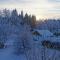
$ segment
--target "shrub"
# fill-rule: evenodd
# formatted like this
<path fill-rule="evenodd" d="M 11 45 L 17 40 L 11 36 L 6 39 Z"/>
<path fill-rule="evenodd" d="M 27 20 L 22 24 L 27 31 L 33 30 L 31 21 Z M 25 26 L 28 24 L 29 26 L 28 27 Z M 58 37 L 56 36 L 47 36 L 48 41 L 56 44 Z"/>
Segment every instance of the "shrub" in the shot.
<path fill-rule="evenodd" d="M 0 49 L 3 48 L 4 48 L 4 43 L 2 42 L 0 42 Z"/>
<path fill-rule="evenodd" d="M 56 32 L 58 33 L 54 33 L 55 36 L 60 36 L 60 33 Z"/>
<path fill-rule="evenodd" d="M 51 45 L 50 41 L 45 41 L 47 40 L 43 41 L 42 40 L 42 45 L 48 47 L 50 47 L 50 43 Z"/>

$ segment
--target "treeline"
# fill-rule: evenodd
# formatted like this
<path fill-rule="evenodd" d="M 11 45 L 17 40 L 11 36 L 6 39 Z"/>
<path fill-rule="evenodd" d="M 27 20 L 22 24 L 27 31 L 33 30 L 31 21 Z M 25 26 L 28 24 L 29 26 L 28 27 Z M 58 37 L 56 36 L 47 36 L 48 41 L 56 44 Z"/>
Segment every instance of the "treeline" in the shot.
<path fill-rule="evenodd" d="M 4 10 L 0 10 L 0 22 L 1 24 L 3 19 L 5 21 L 3 22 L 9 23 L 10 20 L 11 24 L 21 24 L 22 25 L 27 24 L 31 26 L 33 29 L 35 27 L 36 23 L 36 16 L 34 15 L 28 15 L 26 12 L 25 16 L 22 10 L 21 13 L 22 14 L 18 14 L 17 10 L 15 9 L 11 11 L 7 9 L 2 9 Z"/>
<path fill-rule="evenodd" d="M 43 20 L 45 21 L 41 20 L 39 21 L 37 25 L 37 28 L 40 29 L 47 29 L 51 31 L 60 29 L 60 19 L 46 19 L 48 20 Z"/>

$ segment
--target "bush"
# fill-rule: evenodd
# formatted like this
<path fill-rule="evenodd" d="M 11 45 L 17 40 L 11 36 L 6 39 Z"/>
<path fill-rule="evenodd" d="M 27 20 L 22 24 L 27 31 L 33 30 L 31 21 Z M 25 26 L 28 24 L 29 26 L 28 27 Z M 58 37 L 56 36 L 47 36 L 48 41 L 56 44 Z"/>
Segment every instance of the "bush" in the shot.
<path fill-rule="evenodd" d="M 60 33 L 56 32 L 58 33 L 54 33 L 55 36 L 60 36 Z"/>
<path fill-rule="evenodd" d="M 42 41 L 42 45 L 47 48 L 59 50 L 60 52 L 60 42 L 52 42 L 48 41 L 44 40 L 46 41 Z"/>
<path fill-rule="evenodd" d="M 0 42 L 0 49 L 3 48 L 4 48 L 4 43 Z"/>
<path fill-rule="evenodd" d="M 48 48 L 51 48 L 51 42 L 46 40 L 44 41 L 42 41 L 42 45 Z"/>

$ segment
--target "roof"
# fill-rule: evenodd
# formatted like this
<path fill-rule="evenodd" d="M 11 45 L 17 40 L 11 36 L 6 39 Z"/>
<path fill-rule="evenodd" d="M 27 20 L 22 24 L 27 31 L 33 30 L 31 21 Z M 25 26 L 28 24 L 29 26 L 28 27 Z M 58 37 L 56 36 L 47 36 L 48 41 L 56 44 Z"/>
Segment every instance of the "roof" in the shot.
<path fill-rule="evenodd" d="M 46 36 L 52 36 L 54 34 L 48 30 L 42 30 L 34 29 L 33 33 L 34 32 L 38 31 L 37 32 L 41 35 Z"/>

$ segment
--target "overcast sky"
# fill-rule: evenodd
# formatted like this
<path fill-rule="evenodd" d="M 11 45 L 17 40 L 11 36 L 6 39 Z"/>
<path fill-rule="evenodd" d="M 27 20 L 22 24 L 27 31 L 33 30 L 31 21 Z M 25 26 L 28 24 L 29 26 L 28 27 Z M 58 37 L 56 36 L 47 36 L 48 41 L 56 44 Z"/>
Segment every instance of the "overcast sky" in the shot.
<path fill-rule="evenodd" d="M 17 8 L 17 9 L 19 13 L 22 9 L 23 10 L 25 14 L 27 12 L 29 14 L 34 14 L 38 17 L 36 18 L 59 18 L 60 16 L 60 0 L 0 0 L 0 7 L 1 9 L 5 8 L 12 9 Z"/>

